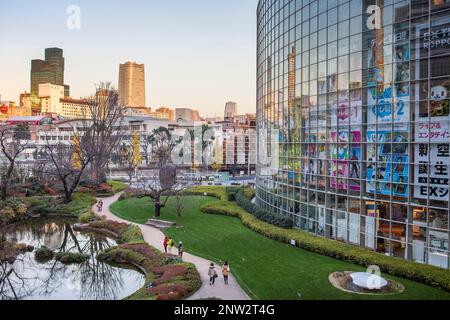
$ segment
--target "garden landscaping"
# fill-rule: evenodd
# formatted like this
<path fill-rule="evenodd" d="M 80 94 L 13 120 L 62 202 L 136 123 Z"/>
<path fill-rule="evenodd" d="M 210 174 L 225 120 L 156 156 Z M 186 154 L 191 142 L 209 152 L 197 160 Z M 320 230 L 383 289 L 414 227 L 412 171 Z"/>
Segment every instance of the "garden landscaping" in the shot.
<path fill-rule="evenodd" d="M 82 225 L 77 225 L 77 229 L 93 232 L 115 234 L 117 242 L 122 244 L 116 247 L 109 248 L 100 253 L 97 258 L 100 261 L 122 265 L 131 265 L 144 273 L 146 278 L 144 286 L 134 294 L 126 298 L 126 300 L 175 300 L 184 299 L 195 292 L 200 288 L 201 284 L 200 276 L 193 264 L 188 263 L 184 263 L 180 260 L 171 256 L 166 256 L 146 243 L 143 238 L 139 227 L 108 220 L 101 219 Z"/>
<path fill-rule="evenodd" d="M 15 188 L 16 192 L 12 194 L 4 201 L 0 200 L 0 226 L 29 219 L 30 218 L 53 216 L 71 216 L 78 217 L 82 216 L 86 223 L 95 214 L 90 210 L 96 201 L 95 197 L 108 197 L 113 195 L 126 189 L 128 187 L 124 182 L 109 180 L 107 183 L 97 184 L 91 182 L 83 181 L 77 191 L 72 197 L 72 201 L 68 203 L 64 203 L 61 192 L 61 190 L 53 189 L 46 185 L 41 185 L 40 189 L 35 186 L 25 186 L 19 191 Z M 36 190 L 25 194 L 24 191 L 27 187 L 31 190 Z"/>
<path fill-rule="evenodd" d="M 224 187 L 202 187 L 186 190 L 190 195 L 185 197 L 184 202 L 185 209 L 180 220 L 180 225 L 165 230 L 166 234 L 173 237 L 175 241 L 183 241 L 186 251 L 221 264 L 225 259 L 230 262 L 233 273 L 241 285 L 252 298 L 259 299 L 450 299 L 450 294 L 440 288 L 447 288 L 445 284 L 450 279 L 448 271 L 428 266 L 417 265 L 412 262 L 384 256 L 362 249 L 329 240 L 316 237 L 300 230 L 280 228 L 261 221 L 239 206 L 237 202 L 227 200 L 227 193 Z M 380 265 L 386 278 L 404 285 L 405 292 L 384 296 L 359 295 L 340 291 L 332 286 L 328 279 L 330 274 L 341 271 L 365 271 L 365 267 L 370 264 Z M 153 216 L 153 208 L 151 203 L 146 197 L 125 199 L 112 205 L 110 210 L 120 217 L 139 223 L 144 223 Z M 162 220 L 177 221 L 174 199 L 169 199 L 166 208 L 162 209 Z M 289 245 L 291 239 L 296 240 L 298 248 Z M 246 190 L 244 196 L 250 198 L 253 192 Z"/>

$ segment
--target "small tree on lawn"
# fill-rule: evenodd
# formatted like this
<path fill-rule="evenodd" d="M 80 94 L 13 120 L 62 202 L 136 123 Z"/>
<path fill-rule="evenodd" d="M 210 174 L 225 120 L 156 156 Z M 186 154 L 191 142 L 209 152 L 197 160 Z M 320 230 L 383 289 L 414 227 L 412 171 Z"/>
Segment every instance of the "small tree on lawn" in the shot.
<path fill-rule="evenodd" d="M 150 179 L 146 181 L 141 183 L 142 188 L 145 192 L 145 196 L 148 196 L 155 208 L 155 217 L 158 218 L 161 216 L 161 209 L 165 207 L 170 196 L 174 195 L 174 189 L 176 185 L 176 166 L 172 164 L 167 164 L 159 168 Z"/>

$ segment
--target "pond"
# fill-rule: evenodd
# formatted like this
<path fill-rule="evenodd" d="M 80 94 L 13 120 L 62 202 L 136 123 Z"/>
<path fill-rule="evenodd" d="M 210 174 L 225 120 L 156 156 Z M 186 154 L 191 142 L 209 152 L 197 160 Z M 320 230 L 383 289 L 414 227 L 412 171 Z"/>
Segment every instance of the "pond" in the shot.
<path fill-rule="evenodd" d="M 116 246 L 116 242 L 101 235 L 75 232 L 71 226 L 78 221 L 71 219 L 56 219 L 48 220 L 38 219 L 10 226 L 0 230 L 7 240 L 34 246 L 36 249 L 45 246 L 57 252 L 70 252 L 87 254 L 91 257 L 82 264 L 65 265 L 53 260 L 43 264 L 36 261 L 34 252 L 24 254 L 19 256 L 12 266 L 6 263 L 0 265 L 0 300 L 18 299 L 25 300 L 118 300 L 126 297 L 133 293 L 144 285 L 145 279 L 144 275 L 137 271 L 121 266 L 117 266 L 101 262 L 96 259 L 98 253 L 107 248 Z"/>

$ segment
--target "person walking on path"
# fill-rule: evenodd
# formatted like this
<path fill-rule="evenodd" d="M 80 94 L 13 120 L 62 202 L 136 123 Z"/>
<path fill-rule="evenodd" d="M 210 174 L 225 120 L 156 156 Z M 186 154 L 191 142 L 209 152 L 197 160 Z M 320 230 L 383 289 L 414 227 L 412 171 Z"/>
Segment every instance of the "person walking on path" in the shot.
<path fill-rule="evenodd" d="M 169 236 L 168 245 L 169 253 L 172 253 L 172 247 L 174 246 L 174 242 L 172 238 L 170 237 Z"/>
<path fill-rule="evenodd" d="M 103 205 L 103 201 L 101 200 L 99 200 L 97 206 L 99 212 L 103 211 L 102 210 Z"/>
<path fill-rule="evenodd" d="M 215 269 L 214 263 L 211 263 L 208 271 L 208 274 L 210 278 L 210 285 L 214 284 L 215 282 L 216 277 L 217 279 L 217 273 Z"/>
<path fill-rule="evenodd" d="M 224 279 L 225 285 L 228 285 L 228 281 L 230 270 L 230 269 L 229 265 L 227 261 L 226 260 L 222 268 L 222 272 Z"/>
<path fill-rule="evenodd" d="M 166 255 L 167 253 L 168 239 L 168 238 L 166 235 L 163 242 L 163 245 L 164 249 Z"/>
<path fill-rule="evenodd" d="M 182 259 L 183 253 L 183 244 L 181 240 L 178 245 L 178 254 L 181 259 Z"/>

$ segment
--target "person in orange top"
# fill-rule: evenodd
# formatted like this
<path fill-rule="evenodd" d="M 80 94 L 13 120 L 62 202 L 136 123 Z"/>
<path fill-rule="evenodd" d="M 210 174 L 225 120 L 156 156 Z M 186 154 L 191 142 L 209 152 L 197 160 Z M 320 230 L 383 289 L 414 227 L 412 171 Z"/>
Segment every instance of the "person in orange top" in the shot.
<path fill-rule="evenodd" d="M 224 265 L 222 267 L 222 272 L 224 279 L 225 284 L 228 285 L 228 279 L 230 271 L 230 268 L 227 261 L 225 261 Z"/>

